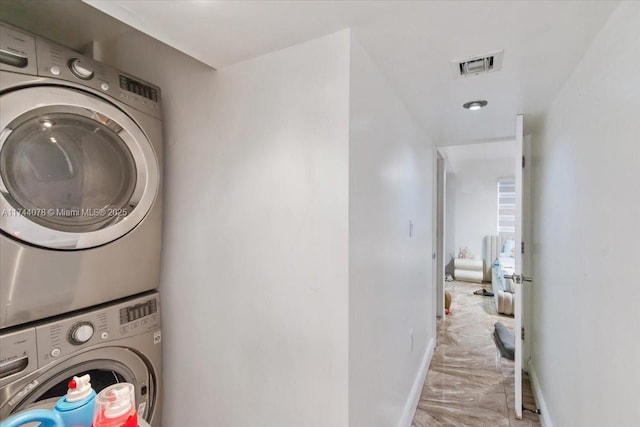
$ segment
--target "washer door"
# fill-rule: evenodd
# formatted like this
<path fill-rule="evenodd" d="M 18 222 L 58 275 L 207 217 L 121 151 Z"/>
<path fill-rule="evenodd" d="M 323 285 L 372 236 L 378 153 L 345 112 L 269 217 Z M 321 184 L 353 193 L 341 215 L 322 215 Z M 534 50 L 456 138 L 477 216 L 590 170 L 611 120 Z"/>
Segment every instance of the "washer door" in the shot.
<path fill-rule="evenodd" d="M 48 86 L 35 86 L 0 95 L 0 229 L 14 238 L 40 247 L 69 250 L 90 248 L 111 242 L 125 235 L 141 222 L 153 205 L 159 188 L 159 169 L 156 155 L 149 140 L 133 120 L 118 108 L 95 96 L 73 89 Z"/>
<path fill-rule="evenodd" d="M 45 371 L 37 371 L 23 378 L 0 389 L 0 398 L 7 398 L 5 402 L 0 401 L 0 420 L 27 409 L 52 409 L 59 398 L 66 394 L 69 381 L 75 376 L 90 375 L 92 387 L 98 393 L 105 388 L 113 384 L 121 382 L 128 382 L 135 386 L 136 394 L 135 398 L 139 415 L 148 421 L 152 419 L 154 413 L 157 394 L 156 379 L 142 358 L 130 350 L 119 347 L 109 347 L 90 351 L 71 358 Z"/>

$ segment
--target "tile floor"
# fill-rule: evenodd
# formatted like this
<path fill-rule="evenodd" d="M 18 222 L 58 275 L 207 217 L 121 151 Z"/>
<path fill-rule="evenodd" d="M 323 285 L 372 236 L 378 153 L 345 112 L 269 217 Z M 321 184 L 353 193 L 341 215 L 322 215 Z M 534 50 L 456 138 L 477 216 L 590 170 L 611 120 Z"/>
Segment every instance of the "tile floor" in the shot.
<path fill-rule="evenodd" d="M 522 420 L 516 420 L 514 410 L 514 362 L 503 358 L 496 360 L 496 349 L 492 336 L 494 322 L 499 321 L 513 329 L 513 318 L 496 314 L 494 297 L 488 297 L 472 294 L 476 290 L 481 289 L 481 284 L 461 282 L 448 282 L 445 288 L 452 293 L 452 315 L 438 321 L 438 341 L 411 427 L 461 426 L 478 427 L 499 427 L 540 426 L 538 415 L 524 410 Z M 523 402 L 525 407 L 535 409 L 535 405 L 526 374 L 523 378 Z"/>

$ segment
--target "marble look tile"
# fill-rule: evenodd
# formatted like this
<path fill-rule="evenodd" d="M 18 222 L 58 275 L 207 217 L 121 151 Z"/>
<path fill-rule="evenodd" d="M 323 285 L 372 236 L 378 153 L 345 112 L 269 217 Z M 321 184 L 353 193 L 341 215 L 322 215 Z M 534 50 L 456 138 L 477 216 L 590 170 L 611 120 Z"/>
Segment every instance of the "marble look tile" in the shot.
<path fill-rule="evenodd" d="M 513 318 L 496 314 L 493 298 L 472 294 L 475 290 L 480 289 L 480 285 L 462 282 L 447 283 L 447 288 L 453 295 L 452 309 L 454 314 L 438 321 L 437 344 L 411 427 L 453 426 L 490 427 L 540 426 L 538 415 L 525 410 L 522 420 L 516 420 L 514 410 L 514 362 L 504 359 L 496 359 L 496 349 L 492 336 L 495 321 L 499 321 L 513 329 Z M 525 407 L 536 408 L 527 377 L 523 379 L 524 389 L 523 400 Z"/>

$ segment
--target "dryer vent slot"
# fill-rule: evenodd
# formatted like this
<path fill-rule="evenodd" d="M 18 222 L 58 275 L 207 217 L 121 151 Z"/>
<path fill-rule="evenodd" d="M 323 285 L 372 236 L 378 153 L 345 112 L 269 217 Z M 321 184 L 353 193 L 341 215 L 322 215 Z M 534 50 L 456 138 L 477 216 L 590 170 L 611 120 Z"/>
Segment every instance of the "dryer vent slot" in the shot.
<path fill-rule="evenodd" d="M 0 380 L 14 374 L 22 371 L 26 369 L 29 361 L 28 356 L 26 356 L 21 358 L 1 363 L 0 364 Z"/>
<path fill-rule="evenodd" d="M 0 49 L 0 63 L 6 64 L 14 67 L 21 68 L 26 68 L 28 64 L 28 58 L 23 55 L 9 51 L 4 49 Z"/>

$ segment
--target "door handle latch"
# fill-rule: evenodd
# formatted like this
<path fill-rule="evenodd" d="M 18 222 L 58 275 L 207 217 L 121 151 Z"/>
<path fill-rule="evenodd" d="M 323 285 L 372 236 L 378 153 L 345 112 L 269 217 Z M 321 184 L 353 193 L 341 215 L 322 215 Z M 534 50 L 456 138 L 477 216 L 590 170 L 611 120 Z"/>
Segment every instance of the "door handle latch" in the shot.
<path fill-rule="evenodd" d="M 519 274 L 514 274 L 510 275 L 504 275 L 503 277 L 507 279 L 513 280 L 513 282 L 518 284 L 522 284 L 525 282 L 533 282 L 533 280 L 531 277 L 527 277 Z"/>

